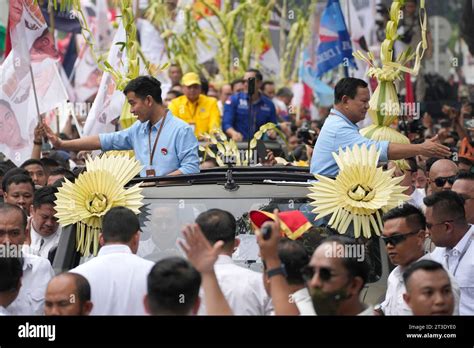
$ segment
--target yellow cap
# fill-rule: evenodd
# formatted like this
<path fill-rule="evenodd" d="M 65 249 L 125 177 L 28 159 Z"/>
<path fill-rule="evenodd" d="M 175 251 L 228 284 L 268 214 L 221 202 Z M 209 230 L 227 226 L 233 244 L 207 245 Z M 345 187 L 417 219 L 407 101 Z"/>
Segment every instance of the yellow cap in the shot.
<path fill-rule="evenodd" d="M 186 73 L 182 78 L 182 85 L 187 86 L 195 85 L 196 84 L 201 85 L 201 82 L 199 77 L 198 74 L 191 72 L 190 73 Z"/>

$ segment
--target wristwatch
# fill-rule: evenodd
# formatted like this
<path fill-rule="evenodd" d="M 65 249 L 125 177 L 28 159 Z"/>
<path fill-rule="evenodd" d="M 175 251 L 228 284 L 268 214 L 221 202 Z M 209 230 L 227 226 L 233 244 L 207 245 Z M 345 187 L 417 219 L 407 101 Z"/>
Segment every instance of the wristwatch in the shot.
<path fill-rule="evenodd" d="M 281 264 L 281 266 L 276 268 L 271 269 L 266 271 L 267 277 L 270 278 L 277 275 L 283 275 L 286 279 L 287 275 L 287 273 L 284 264 Z"/>

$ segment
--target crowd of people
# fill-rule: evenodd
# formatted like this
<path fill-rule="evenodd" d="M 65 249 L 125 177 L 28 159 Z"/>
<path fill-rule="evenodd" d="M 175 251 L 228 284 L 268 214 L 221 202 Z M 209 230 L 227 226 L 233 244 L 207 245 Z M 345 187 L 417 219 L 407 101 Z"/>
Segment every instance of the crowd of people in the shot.
<path fill-rule="evenodd" d="M 293 92 L 285 86 L 275 91 L 275 83 L 265 80 L 257 69 L 249 69 L 241 79 L 216 89 L 192 71 L 185 74 L 174 64 L 168 72 L 172 83 L 169 91 L 163 91 L 157 79 L 145 75 L 131 81 L 123 91 L 137 120 L 130 128 L 117 132 L 73 139 L 63 134 L 58 136 L 43 122 L 36 127 L 32 157 L 17 168 L 8 160 L 0 165 L 2 200 L 0 204 L 0 244 L 3 250 L 21 250 L 22 257 L 0 257 L 0 314 L 29 315 L 41 314 L 54 315 L 122 314 L 127 315 L 207 315 L 373 315 L 470 315 L 474 314 L 474 227 L 474 155 L 471 132 L 464 122 L 473 115 L 471 104 L 464 104 L 458 109 L 443 107 L 444 117 L 436 120 L 426 113 L 421 120 L 423 127 L 405 127 L 412 144 L 370 140 L 359 135 L 357 123 L 363 120 L 367 112 L 370 94 L 366 82 L 353 78 L 344 78 L 335 85 L 334 107 L 321 113 L 317 121 L 297 116 L 291 104 Z M 273 231 L 266 240 L 256 231 L 260 254 L 264 264 L 263 274 L 238 266 L 231 258 L 239 243 L 236 233 L 236 219 L 229 212 L 213 209 L 200 214 L 193 225 L 183 227 L 181 246 L 187 258 L 169 257 L 154 263 L 136 255 L 140 241 L 140 224 L 137 216 L 125 207 L 114 207 L 103 218 L 99 252 L 97 256 L 65 273 L 55 275 L 52 266 L 62 229 L 55 216 L 55 195 L 66 179 L 73 182 L 84 168 L 79 151 L 134 150 L 136 159 L 144 166 L 140 176 L 180 175 L 197 173 L 203 165 L 197 144 L 217 127 L 236 142 L 245 142 L 252 138 L 259 127 L 269 122 L 274 123 L 287 138 L 284 142 L 272 129 L 262 136 L 265 141 L 280 142 L 281 151 L 268 156 L 272 161 L 262 161 L 262 165 L 277 165 L 300 161 L 311 167 L 311 173 L 334 177 L 339 172 L 332 155 L 337 149 L 358 144 L 375 145 L 381 153 L 381 165 L 388 169 L 395 168 L 393 176 L 402 176 L 409 202 L 384 214 L 383 236 L 387 254 L 394 267 L 388 279 L 386 296 L 381 303 L 364 304 L 359 296 L 369 279 L 369 264 L 352 256 L 330 257 L 332 250 L 359 243 L 349 237 L 331 236 L 308 248 L 299 241 L 281 237 L 278 215 L 268 223 Z M 43 139 L 48 139 L 54 149 L 47 154 L 42 153 Z M 254 80 L 256 88 L 250 97 L 247 92 Z M 406 158 L 407 169 L 394 161 Z M 249 103 L 254 115 L 249 119 Z M 419 121 L 407 120 L 408 125 Z"/>

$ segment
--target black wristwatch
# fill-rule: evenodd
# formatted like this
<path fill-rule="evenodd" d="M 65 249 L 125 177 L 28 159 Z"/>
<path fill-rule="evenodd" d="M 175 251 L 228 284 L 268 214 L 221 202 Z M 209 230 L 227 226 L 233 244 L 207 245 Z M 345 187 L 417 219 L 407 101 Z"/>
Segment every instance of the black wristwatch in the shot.
<path fill-rule="evenodd" d="M 266 271 L 267 277 L 270 278 L 277 275 L 283 275 L 286 279 L 287 275 L 287 273 L 284 264 L 281 264 L 281 266 L 276 268 L 271 269 Z"/>

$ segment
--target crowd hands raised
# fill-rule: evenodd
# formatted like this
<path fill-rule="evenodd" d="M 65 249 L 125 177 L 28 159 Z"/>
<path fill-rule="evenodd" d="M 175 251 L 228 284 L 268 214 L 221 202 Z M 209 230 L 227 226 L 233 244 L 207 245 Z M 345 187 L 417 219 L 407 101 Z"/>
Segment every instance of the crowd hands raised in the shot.
<path fill-rule="evenodd" d="M 194 224 L 184 226 L 179 244 L 186 257 L 167 257 L 155 263 L 136 255 L 140 241 L 140 228 L 138 217 L 128 208 L 114 207 L 105 215 L 100 240 L 101 247 L 97 256 L 69 271 L 55 276 L 47 259 L 24 252 L 23 257 L 0 257 L 0 309 L 2 314 L 91 315 L 371 315 L 470 315 L 474 312 L 473 283 L 473 236 L 471 196 L 461 195 L 450 189 L 444 188 L 423 199 L 424 211 L 407 202 L 383 215 L 384 227 L 382 236 L 389 259 L 395 267 L 388 277 L 386 293 L 381 303 L 363 303 L 361 294 L 369 281 L 370 265 L 364 254 L 354 253 L 360 243 L 349 237 L 335 234 L 326 238 L 320 236 L 308 244 L 301 239 L 292 240 L 282 236 L 278 209 L 274 211 L 274 217 L 256 229 L 259 252 L 265 272 L 259 273 L 235 264 L 231 255 L 240 243 L 236 235 L 236 222 L 232 214 L 217 208 L 199 214 Z M 28 218 L 19 206 L 5 203 L 0 206 L 1 229 L 0 242 L 3 246 L 25 246 Z M 456 180 L 454 185 L 467 180 L 472 191 L 472 176 Z M 433 251 L 427 253 L 426 240 L 429 236 Z"/>

